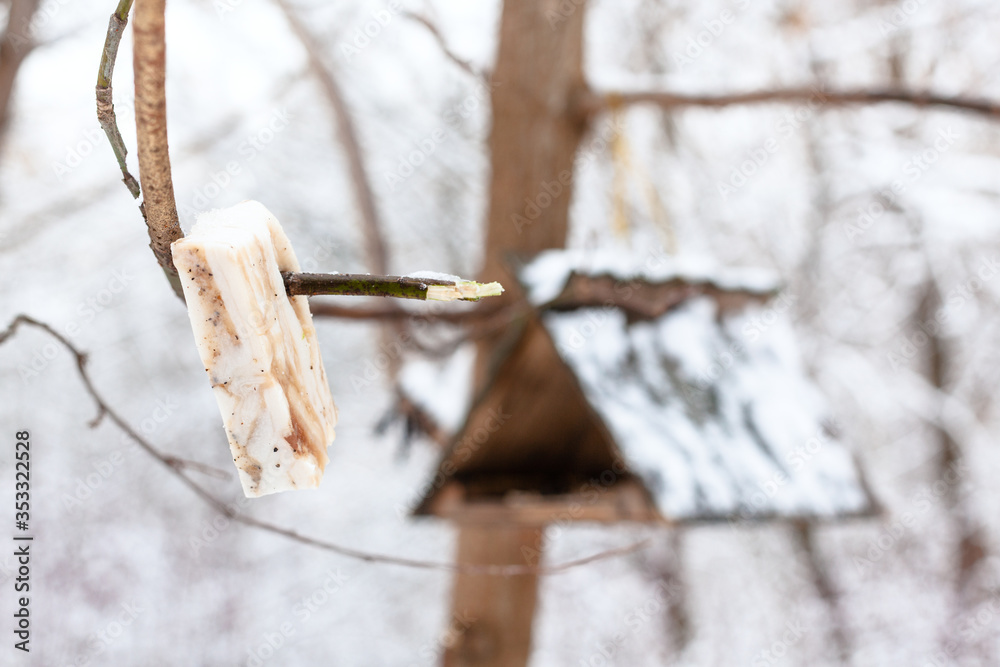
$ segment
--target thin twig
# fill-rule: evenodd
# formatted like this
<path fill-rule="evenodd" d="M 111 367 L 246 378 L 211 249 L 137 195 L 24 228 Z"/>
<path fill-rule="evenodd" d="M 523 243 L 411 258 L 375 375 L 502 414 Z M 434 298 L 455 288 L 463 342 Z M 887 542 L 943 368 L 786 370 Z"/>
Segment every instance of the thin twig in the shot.
<path fill-rule="evenodd" d="M 183 298 L 176 270 L 171 259 L 171 243 L 183 237 L 179 223 L 172 181 L 168 146 L 165 89 L 165 0 L 139 0 L 136 4 L 133 30 L 134 44 L 135 105 L 138 159 L 147 225 L 153 252 L 179 297 Z"/>
<path fill-rule="evenodd" d="M 22 314 L 15 317 L 11 324 L 0 335 L 0 345 L 15 334 L 21 323 L 41 329 L 53 337 L 72 354 L 85 387 L 97 404 L 98 412 L 88 425 L 95 428 L 105 417 L 109 418 L 134 440 L 148 453 L 156 458 L 172 470 L 192 469 L 220 479 L 226 479 L 230 476 L 218 468 L 205 464 L 162 454 L 143 439 L 106 404 L 97 392 L 86 370 L 87 354 L 79 351 L 63 336 L 48 325 L 31 317 Z"/>
<path fill-rule="evenodd" d="M 422 15 L 407 11 L 402 15 L 421 24 L 429 31 L 438 44 L 444 55 L 455 64 L 469 74 L 478 79 L 485 80 L 486 76 L 483 72 L 477 71 L 470 62 L 457 56 L 449 47 L 438 27 L 427 18 Z"/>
<path fill-rule="evenodd" d="M 612 93 L 590 93 L 582 96 L 580 104 L 584 112 L 593 113 L 627 105 L 642 104 L 652 104 L 668 109 L 695 107 L 719 108 L 736 105 L 747 105 L 777 103 L 814 103 L 822 108 L 895 102 L 922 108 L 938 106 L 978 114 L 993 119 L 1000 117 L 1000 102 L 979 98 L 941 95 L 927 91 L 895 90 L 859 90 L 828 91 L 817 88 L 804 88 L 800 87 L 718 95 L 701 95 L 655 91 Z"/>
<path fill-rule="evenodd" d="M 129 425 L 127 421 L 111 408 L 94 386 L 86 368 L 87 356 L 47 324 L 25 315 L 18 315 L 0 335 L 0 345 L 12 336 L 22 324 L 39 328 L 52 336 L 74 356 L 79 374 L 88 393 L 96 403 L 98 411 L 92 425 L 106 417 L 139 445 L 142 450 L 161 463 L 187 487 L 213 509 L 233 521 L 266 532 L 283 536 L 291 540 L 360 561 L 471 575 L 499 576 L 548 575 L 564 572 L 573 568 L 603 560 L 630 554 L 643 549 L 649 541 L 645 539 L 627 546 L 604 551 L 581 558 L 546 567 L 511 565 L 474 565 L 427 561 L 367 552 L 305 535 L 289 529 L 245 515 L 218 499 L 207 490 L 184 474 L 185 462 L 164 454 Z"/>
<path fill-rule="evenodd" d="M 126 164 L 127 150 L 119 130 L 114 109 L 112 85 L 114 68 L 121 39 L 128 21 L 128 15 L 132 5 L 132 0 L 120 0 L 117 8 L 111 16 L 99 68 L 96 88 L 97 116 L 101 126 L 108 138 L 123 176 L 123 181 L 134 198 L 139 198 L 141 192 L 139 183 L 129 171 Z M 145 217 L 144 207 L 139 208 Z"/>

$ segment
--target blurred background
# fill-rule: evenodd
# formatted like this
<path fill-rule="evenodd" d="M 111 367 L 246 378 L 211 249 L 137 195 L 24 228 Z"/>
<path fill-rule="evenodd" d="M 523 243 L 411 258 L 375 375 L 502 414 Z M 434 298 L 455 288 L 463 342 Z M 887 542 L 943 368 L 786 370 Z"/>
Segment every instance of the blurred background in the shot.
<path fill-rule="evenodd" d="M 907 103 L 828 105 L 825 90 L 898 90 L 1000 101 L 1000 6 L 985 1 L 893 2 L 594 0 L 475 2 L 416 0 L 326 3 L 171 0 L 167 8 L 167 100 L 174 184 L 182 225 L 188 230 L 198 212 L 256 198 L 277 214 L 306 270 L 399 273 L 433 270 L 492 280 L 488 226 L 526 205 L 498 201 L 495 162 L 510 144 L 491 142 L 492 111 L 548 118 L 574 164 L 574 189 L 563 214 L 568 248 L 709 258 L 719 266 L 770 269 L 797 298 L 782 316 L 795 331 L 806 370 L 823 392 L 884 513 L 874 518 L 827 522 L 808 532 L 788 522 L 658 526 L 566 524 L 548 527 L 544 560 L 553 564 L 649 538 L 645 550 L 540 578 L 529 665 L 987 665 L 1000 663 L 1000 459 L 998 402 L 1000 124 L 987 114 Z M 340 421 L 321 489 L 243 501 L 211 391 L 194 347 L 187 314 L 150 254 L 145 227 L 95 117 L 93 88 L 111 7 L 56 0 L 0 2 L 0 67 L 0 322 L 24 313 L 47 323 L 85 353 L 95 386 L 136 431 L 169 454 L 226 471 L 225 480 L 193 469 L 186 474 L 254 517 L 360 550 L 446 563 L 455 557 L 455 527 L 444 520 L 408 516 L 438 465 L 440 445 L 400 420 L 395 370 L 469 334 L 462 326 L 433 324 L 409 336 L 366 319 L 314 318 Z M 107 419 L 90 429 L 96 410 L 65 350 L 39 330 L 24 328 L 0 347 L 3 497 L 13 499 L 13 433 L 32 433 L 33 632 L 30 656 L 3 645 L 4 665 L 436 665 L 463 630 L 450 608 L 451 574 L 354 560 L 224 520 Z M 804 99 L 765 105 L 617 104 L 597 93 L 647 91 L 713 95 L 792 88 L 819 92 Z M 135 148 L 130 28 L 115 71 L 115 108 L 127 147 Z M 538 90 L 580 92 L 583 79 L 598 100 L 589 116 L 574 115 Z M 5 618 L 13 614 L 13 554 L 6 548 L 0 562 Z M 353 164 L 360 159 L 376 214 L 365 213 Z M 568 59 L 514 66 L 518 49 Z M 385 250 L 373 252 L 373 223 Z M 560 245 L 556 232 L 538 247 Z"/>

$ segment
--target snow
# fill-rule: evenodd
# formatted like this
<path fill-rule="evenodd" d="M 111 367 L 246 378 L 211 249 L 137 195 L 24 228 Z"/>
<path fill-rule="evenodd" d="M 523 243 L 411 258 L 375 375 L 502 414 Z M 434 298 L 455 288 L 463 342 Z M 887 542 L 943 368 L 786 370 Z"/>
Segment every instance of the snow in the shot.
<path fill-rule="evenodd" d="M 473 365 L 475 357 L 475 346 L 467 344 L 461 346 L 442 360 L 436 360 L 418 357 L 407 361 L 400 370 L 398 380 L 401 389 L 407 397 L 423 410 L 442 428 L 453 434 L 461 427 L 471 402 Z"/>
<path fill-rule="evenodd" d="M 870 504 L 848 451 L 823 428 L 828 416 L 817 389 L 805 378 L 788 325 L 777 321 L 752 339 L 742 332 L 766 311 L 764 307 L 724 316 L 720 327 L 715 301 L 708 297 L 696 297 L 654 321 L 629 324 L 618 309 L 588 309 L 544 314 L 543 320 L 560 353 L 579 378 L 588 400 L 607 425 L 630 466 L 644 480 L 662 514 L 671 519 L 753 518 L 771 516 L 832 516 L 866 510 Z"/>
<path fill-rule="evenodd" d="M 457 283 L 461 282 L 464 280 L 458 276 L 440 272 L 424 270 L 426 271 L 420 271 L 407 273 L 406 277 L 418 279 L 437 280 L 447 281 Z"/>
<path fill-rule="evenodd" d="M 530 302 L 535 305 L 545 304 L 558 296 L 572 273 L 594 276 L 607 275 L 622 281 L 638 279 L 654 282 L 662 282 L 676 278 L 694 282 L 712 282 L 722 288 L 769 292 L 781 286 L 778 277 L 771 271 L 752 268 L 728 268 L 723 270 L 709 257 L 669 255 L 661 250 L 654 249 L 642 254 L 605 249 L 583 250 L 551 250 L 541 252 L 522 268 L 519 275 L 527 287 Z"/>

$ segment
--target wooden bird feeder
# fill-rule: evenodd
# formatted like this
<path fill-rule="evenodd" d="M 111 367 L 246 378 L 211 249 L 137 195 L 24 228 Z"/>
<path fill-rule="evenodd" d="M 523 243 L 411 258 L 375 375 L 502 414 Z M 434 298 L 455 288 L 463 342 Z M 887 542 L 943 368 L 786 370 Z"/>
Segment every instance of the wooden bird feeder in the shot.
<path fill-rule="evenodd" d="M 626 262 L 609 255 L 556 250 L 542 253 L 518 274 L 538 315 L 529 319 L 517 344 L 471 404 L 413 514 L 449 518 L 459 526 L 457 562 L 472 565 L 538 565 L 545 524 L 569 521 L 662 523 L 773 519 L 823 519 L 872 513 L 874 504 L 860 471 L 826 418 L 823 400 L 800 366 L 788 321 L 791 296 L 779 294 L 776 283 L 758 272 L 720 271 Z M 445 652 L 445 666 L 526 665 L 537 590 L 536 575 L 504 577 L 458 574 L 453 591 L 453 614 L 474 621 Z M 419 397 L 456 394 L 434 377 L 435 391 L 429 391 L 430 374 L 402 371 L 403 395 L 433 416 L 437 409 Z"/>

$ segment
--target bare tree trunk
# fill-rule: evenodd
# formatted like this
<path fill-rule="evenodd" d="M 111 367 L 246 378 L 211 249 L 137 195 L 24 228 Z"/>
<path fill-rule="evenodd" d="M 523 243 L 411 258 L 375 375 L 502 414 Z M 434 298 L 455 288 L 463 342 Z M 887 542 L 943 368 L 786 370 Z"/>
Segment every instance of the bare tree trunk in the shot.
<path fill-rule="evenodd" d="M 585 89 L 582 66 L 584 3 L 559 3 L 553 0 L 506 0 L 503 7 L 498 55 L 493 77 L 492 110 L 493 124 L 489 141 L 491 168 L 484 276 L 502 282 L 508 293 L 492 306 L 498 309 L 523 296 L 507 262 L 515 255 L 531 256 L 541 250 L 565 247 L 568 225 L 568 211 L 572 193 L 573 160 L 586 128 L 586 119 L 579 115 L 577 101 Z M 510 351 L 522 330 L 520 326 L 507 326 L 480 342 L 477 369 L 477 386 L 482 387 Z"/>

